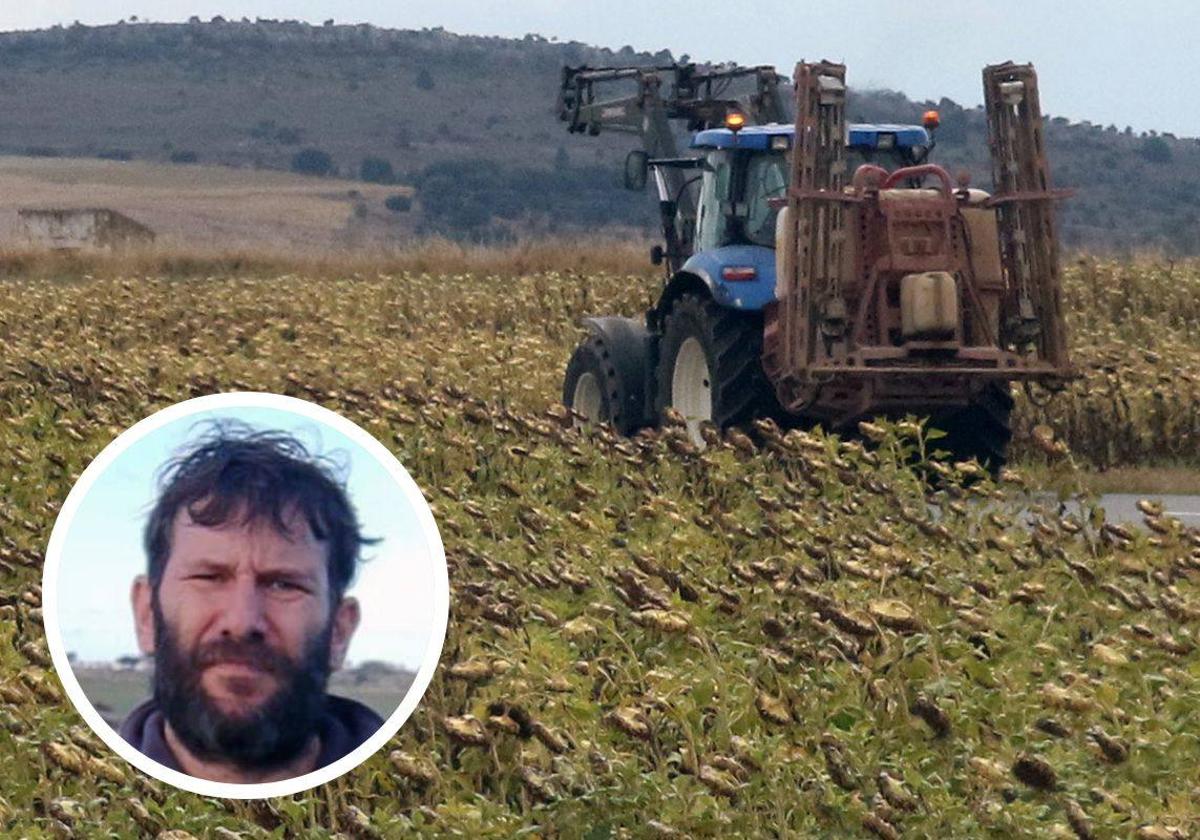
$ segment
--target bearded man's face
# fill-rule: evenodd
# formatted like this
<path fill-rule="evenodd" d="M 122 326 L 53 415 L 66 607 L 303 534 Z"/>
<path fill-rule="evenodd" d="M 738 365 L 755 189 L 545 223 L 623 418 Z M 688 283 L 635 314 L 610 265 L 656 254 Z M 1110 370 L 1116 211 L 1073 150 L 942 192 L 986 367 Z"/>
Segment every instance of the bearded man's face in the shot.
<path fill-rule="evenodd" d="M 154 698 L 176 735 L 196 757 L 210 761 L 224 760 L 242 769 L 266 770 L 287 764 L 308 744 L 323 712 L 329 669 L 331 623 L 313 638 L 298 662 L 269 648 L 260 637 L 218 639 L 184 651 L 155 600 L 156 636 Z M 205 676 L 217 672 L 226 692 L 211 696 L 205 686 Z M 271 693 L 258 692 L 259 680 L 275 685 Z M 230 703 L 227 698 L 246 697 L 245 703 Z"/>
<path fill-rule="evenodd" d="M 326 683 L 332 667 L 339 663 L 349 637 L 338 631 L 329 586 L 326 545 L 314 538 L 304 517 L 293 515 L 284 534 L 268 523 L 235 521 L 212 527 L 198 524 L 182 509 L 173 524 L 171 548 L 160 582 L 139 625 L 139 639 L 152 635 L 155 660 L 155 699 L 177 737 L 199 759 L 227 762 L 244 769 L 265 770 L 288 763 L 311 741 L 324 707 Z"/>

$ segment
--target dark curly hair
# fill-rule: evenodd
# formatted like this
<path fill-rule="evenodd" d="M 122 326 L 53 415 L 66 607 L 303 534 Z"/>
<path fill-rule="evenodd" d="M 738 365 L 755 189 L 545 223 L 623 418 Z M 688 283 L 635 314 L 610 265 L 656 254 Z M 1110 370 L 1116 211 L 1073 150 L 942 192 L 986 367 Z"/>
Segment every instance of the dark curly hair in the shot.
<path fill-rule="evenodd" d="M 331 602 L 336 604 L 352 582 L 362 548 L 379 541 L 364 537 L 343 483 L 336 478 L 336 466 L 327 458 L 311 455 L 300 441 L 284 432 L 260 431 L 237 421 L 216 421 L 207 436 L 163 466 L 159 476 L 160 493 L 144 530 L 143 539 L 152 591 L 157 594 L 170 552 L 173 522 L 181 509 L 186 509 L 194 523 L 209 527 L 221 525 L 238 515 L 243 526 L 256 522 L 269 523 L 280 535 L 291 536 L 285 519 L 295 511 L 303 515 L 315 538 L 327 544 Z"/>

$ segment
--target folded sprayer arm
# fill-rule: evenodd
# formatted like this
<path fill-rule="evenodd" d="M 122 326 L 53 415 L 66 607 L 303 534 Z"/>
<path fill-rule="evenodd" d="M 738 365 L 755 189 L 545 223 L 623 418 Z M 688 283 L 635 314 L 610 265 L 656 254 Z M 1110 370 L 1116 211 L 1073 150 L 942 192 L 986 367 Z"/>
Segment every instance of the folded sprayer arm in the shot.
<path fill-rule="evenodd" d="M 927 164 L 889 172 L 871 164 L 847 174 L 845 144 L 845 67 L 838 64 L 801 62 L 795 72 L 796 117 L 789 189 L 777 226 L 776 296 L 765 312 L 763 365 L 785 410 L 840 416 L 902 404 L 968 399 L 980 381 L 1037 380 L 1050 385 L 1070 376 L 1061 310 L 1057 244 L 1051 202 L 1064 194 L 1050 190 L 1033 67 L 1009 63 L 985 68 L 984 81 L 996 194 L 955 187 L 944 168 Z"/>

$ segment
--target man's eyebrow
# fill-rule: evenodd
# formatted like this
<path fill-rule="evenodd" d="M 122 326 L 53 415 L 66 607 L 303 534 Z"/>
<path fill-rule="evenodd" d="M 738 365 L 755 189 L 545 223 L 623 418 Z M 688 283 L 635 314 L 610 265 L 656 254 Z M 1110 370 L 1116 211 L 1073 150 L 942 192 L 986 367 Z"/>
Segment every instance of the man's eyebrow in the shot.
<path fill-rule="evenodd" d="M 190 570 L 205 569 L 225 569 L 234 564 L 232 562 L 209 556 L 200 556 L 196 557 L 185 557 L 179 558 L 179 567 Z"/>
<path fill-rule="evenodd" d="M 237 565 L 236 562 L 205 556 L 190 558 L 180 558 L 179 571 L 189 572 L 215 570 L 225 570 Z M 319 578 L 316 572 L 297 569 L 287 566 L 268 567 L 258 571 L 257 576 L 261 578 L 284 579 L 311 582 L 315 584 Z"/>
<path fill-rule="evenodd" d="M 315 573 L 283 567 L 279 568 L 269 568 L 261 570 L 258 575 L 259 578 L 270 580 L 283 580 L 301 582 L 305 582 L 313 584 L 317 583 L 318 577 Z"/>

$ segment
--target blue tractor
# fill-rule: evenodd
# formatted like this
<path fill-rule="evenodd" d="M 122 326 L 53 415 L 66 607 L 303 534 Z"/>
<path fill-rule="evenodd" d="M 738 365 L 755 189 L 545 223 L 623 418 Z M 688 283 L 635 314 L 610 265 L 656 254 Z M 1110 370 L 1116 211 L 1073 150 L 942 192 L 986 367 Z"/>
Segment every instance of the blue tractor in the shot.
<path fill-rule="evenodd" d="M 665 288 L 643 319 L 592 317 L 585 322 L 590 333 L 568 362 L 562 400 L 580 415 L 628 434 L 672 416 L 682 420 L 693 443 L 702 447 L 712 431 L 761 417 L 819 422 L 837 430 L 874 414 L 929 414 L 948 434 L 945 447 L 998 471 L 1010 439 L 1011 380 L 1035 381 L 1054 389 L 1069 377 L 1058 292 L 1057 257 L 1048 184 L 1040 139 L 1035 78 L 1031 68 L 1008 64 L 985 70 L 998 197 L 951 181 L 943 169 L 927 163 L 938 115 L 927 112 L 923 126 L 844 124 L 844 69 L 838 64 L 797 65 L 795 118 L 783 113 L 780 78 L 772 68 L 566 68 L 560 95 L 560 114 L 575 132 L 626 131 L 643 137 L 645 149 L 629 153 L 625 186 L 641 190 L 652 177 L 658 194 L 664 241 L 650 256 L 665 267 Z M 678 155 L 671 120 L 687 120 L 694 156 Z M 596 86 L 622 80 L 635 88 L 628 96 L 598 102 Z M 750 78 L 756 87 L 744 100 L 721 98 L 732 83 Z"/>

